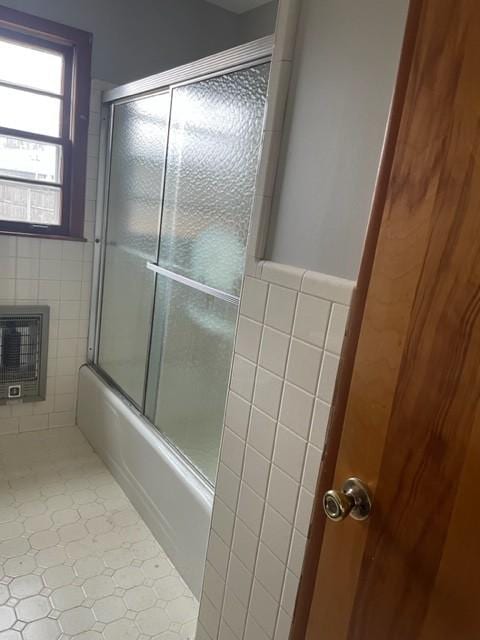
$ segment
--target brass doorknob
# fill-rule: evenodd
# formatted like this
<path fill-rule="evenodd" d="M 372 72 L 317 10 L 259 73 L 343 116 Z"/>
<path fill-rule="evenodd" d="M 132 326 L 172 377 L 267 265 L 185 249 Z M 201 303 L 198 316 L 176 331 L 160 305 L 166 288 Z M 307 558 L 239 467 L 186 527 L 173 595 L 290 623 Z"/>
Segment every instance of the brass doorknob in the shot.
<path fill-rule="evenodd" d="M 369 489 L 363 482 L 356 478 L 349 478 L 344 484 L 341 491 L 335 490 L 330 490 L 325 493 L 323 500 L 323 504 L 325 513 L 330 520 L 337 522 L 346 519 L 348 515 L 357 520 L 364 520 L 368 518 L 371 510 L 371 498 Z"/>

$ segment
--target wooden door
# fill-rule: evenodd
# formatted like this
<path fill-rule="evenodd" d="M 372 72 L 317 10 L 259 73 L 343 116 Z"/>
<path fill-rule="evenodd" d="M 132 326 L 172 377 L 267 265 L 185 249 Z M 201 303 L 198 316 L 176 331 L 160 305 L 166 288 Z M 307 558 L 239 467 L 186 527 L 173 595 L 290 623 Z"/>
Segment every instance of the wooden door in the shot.
<path fill-rule="evenodd" d="M 370 485 L 374 499 L 372 515 L 366 523 L 348 519 L 340 523 L 326 522 L 317 504 L 292 637 L 323 640 L 480 640 L 480 95 L 480 0 L 412 0 L 392 117 L 345 354 L 345 362 L 337 394 L 318 491 L 341 486 L 348 476 L 357 476 Z"/>

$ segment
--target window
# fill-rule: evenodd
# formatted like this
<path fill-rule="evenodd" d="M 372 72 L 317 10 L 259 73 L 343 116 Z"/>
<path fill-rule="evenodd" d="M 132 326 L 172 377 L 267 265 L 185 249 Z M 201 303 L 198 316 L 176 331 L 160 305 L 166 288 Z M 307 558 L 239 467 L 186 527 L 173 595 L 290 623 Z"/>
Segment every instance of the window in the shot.
<path fill-rule="evenodd" d="M 90 80 L 91 34 L 0 6 L 0 232 L 79 238 L 83 236 L 83 230 Z"/>

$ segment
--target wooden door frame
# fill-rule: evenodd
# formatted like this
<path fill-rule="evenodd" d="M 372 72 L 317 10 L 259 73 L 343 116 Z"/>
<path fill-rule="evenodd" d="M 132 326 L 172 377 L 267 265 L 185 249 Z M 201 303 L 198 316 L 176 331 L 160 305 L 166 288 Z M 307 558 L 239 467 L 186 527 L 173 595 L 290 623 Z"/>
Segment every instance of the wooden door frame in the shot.
<path fill-rule="evenodd" d="M 346 337 L 344 342 L 321 466 L 318 478 L 308 540 L 290 635 L 290 640 L 304 640 L 306 632 L 314 590 L 326 519 L 323 509 L 323 494 L 332 487 L 343 428 L 355 358 L 375 256 L 377 244 L 387 198 L 393 164 L 418 33 L 420 18 L 424 0 L 410 0 L 399 66 L 376 185 L 357 284 L 353 296 Z"/>

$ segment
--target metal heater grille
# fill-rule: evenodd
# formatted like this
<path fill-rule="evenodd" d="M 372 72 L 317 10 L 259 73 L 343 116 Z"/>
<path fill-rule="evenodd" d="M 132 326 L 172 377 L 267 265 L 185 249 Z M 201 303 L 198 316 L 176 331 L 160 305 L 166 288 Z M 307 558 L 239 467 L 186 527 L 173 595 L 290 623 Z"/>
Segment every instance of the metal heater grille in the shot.
<path fill-rule="evenodd" d="M 34 401 L 44 399 L 46 390 L 46 369 L 49 307 L 40 306 L 30 307 L 9 306 L 0 308 L 0 402 L 8 400 L 19 399 Z"/>

